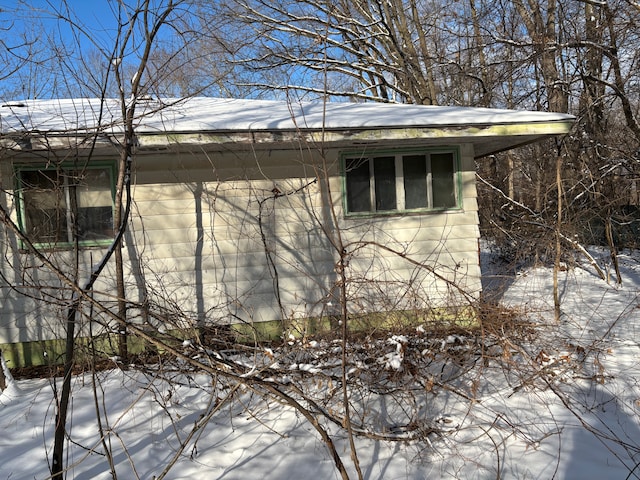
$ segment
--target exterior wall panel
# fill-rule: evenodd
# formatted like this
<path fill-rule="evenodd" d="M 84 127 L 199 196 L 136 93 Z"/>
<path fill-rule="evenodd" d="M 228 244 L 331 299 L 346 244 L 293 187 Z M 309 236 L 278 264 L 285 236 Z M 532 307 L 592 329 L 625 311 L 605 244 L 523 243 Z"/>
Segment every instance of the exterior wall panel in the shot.
<path fill-rule="evenodd" d="M 137 156 L 131 221 L 124 252 L 128 299 L 165 311 L 166 318 L 182 318 L 171 325 L 262 321 L 328 315 L 335 306 L 339 276 L 336 266 L 339 258 L 335 245 L 339 233 L 349 253 L 346 271 L 354 313 L 391 309 L 428 308 L 462 300 L 456 288 L 466 289 L 471 297 L 477 296 L 480 288 L 477 243 L 479 235 L 472 146 L 460 146 L 461 208 L 445 212 L 411 213 L 353 218 L 344 216 L 338 150 L 330 151 L 324 160 L 292 150 L 261 152 L 259 156 L 233 154 L 158 154 Z M 64 313 L 69 294 L 57 279 L 30 254 L 21 252 L 14 237 L 4 232 L 2 241 L 6 257 L 14 261 L 1 264 L 5 278 L 13 284 L 59 285 L 60 289 L 25 287 L 35 300 L 2 284 L 3 311 L 0 326 L 0 344 L 57 338 L 64 336 Z M 105 252 L 105 248 L 82 250 L 80 276 L 86 278 Z M 98 296 L 115 305 L 113 277 L 108 270 L 96 289 Z M 72 251 L 52 251 L 45 254 L 67 272 L 73 263 Z M 112 321 L 95 327 L 97 331 L 108 332 Z M 160 322 L 157 315 L 150 320 L 143 315 L 134 321 Z M 7 194 L 2 198 L 10 210 L 15 211 Z M 5 175 L 3 187 L 10 190 L 11 183 Z M 430 274 L 432 270 L 448 281 L 443 281 Z"/>

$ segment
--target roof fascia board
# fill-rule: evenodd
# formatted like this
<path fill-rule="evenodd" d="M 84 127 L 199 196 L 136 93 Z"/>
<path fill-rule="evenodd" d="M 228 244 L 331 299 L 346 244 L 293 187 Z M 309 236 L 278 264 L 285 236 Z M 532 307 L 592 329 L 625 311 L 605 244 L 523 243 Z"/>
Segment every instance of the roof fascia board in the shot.
<path fill-rule="evenodd" d="M 554 122 L 538 122 L 500 125 L 441 127 L 418 127 L 371 129 L 311 130 L 288 131 L 284 130 L 240 132 L 193 132 L 141 133 L 137 135 L 139 149 L 188 145 L 201 145 L 260 144 L 269 145 L 274 144 L 306 142 L 316 144 L 326 144 L 350 142 L 364 142 L 416 140 L 427 139 L 449 139 L 461 141 L 468 141 L 473 138 L 484 137 L 498 137 L 533 136 L 542 138 L 552 135 L 562 135 L 568 133 L 573 125 L 572 121 L 558 121 Z"/>
<path fill-rule="evenodd" d="M 182 149 L 194 146 L 210 149 L 234 147 L 241 150 L 245 146 L 268 148 L 272 146 L 282 148 L 288 144 L 295 148 L 302 143 L 336 145 L 348 143 L 359 144 L 375 144 L 381 142 L 404 142 L 408 141 L 449 140 L 453 143 L 473 142 L 481 144 L 482 138 L 509 137 L 516 141 L 506 143 L 514 146 L 527 143 L 550 136 L 567 134 L 574 123 L 570 120 L 546 122 L 531 122 L 504 124 L 451 126 L 445 127 L 417 127 L 315 130 L 223 131 L 161 132 L 138 132 L 136 148 L 139 152 L 169 149 Z M 122 143 L 122 134 L 108 134 L 102 131 L 92 136 L 89 132 L 77 133 L 25 132 L 15 136 L 7 135 L 0 137 L 0 149 L 16 152 L 56 151 L 74 149 L 85 151 L 92 149 L 103 149 L 116 150 Z M 516 137 L 527 137 L 526 142 L 518 142 Z M 504 149 L 515 148 L 510 145 Z"/>

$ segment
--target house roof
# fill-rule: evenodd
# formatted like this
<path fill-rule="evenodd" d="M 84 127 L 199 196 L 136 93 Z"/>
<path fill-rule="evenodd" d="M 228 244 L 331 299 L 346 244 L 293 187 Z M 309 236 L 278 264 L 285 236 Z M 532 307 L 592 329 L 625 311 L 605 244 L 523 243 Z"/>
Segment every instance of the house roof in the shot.
<path fill-rule="evenodd" d="M 380 144 L 392 142 L 396 144 L 425 143 L 473 143 L 478 157 L 551 136 L 567 133 L 575 118 L 569 115 L 556 113 L 480 108 L 412 105 L 404 104 L 315 102 L 299 103 L 280 101 L 227 99 L 197 97 L 186 99 L 140 100 L 136 108 L 137 116 L 135 122 L 139 148 L 156 149 L 178 144 L 201 144 L 210 146 L 253 143 L 264 146 L 302 140 L 345 145 Z M 118 137 L 124 131 L 119 101 L 112 99 L 57 99 L 53 100 L 30 100 L 1 104 L 0 109 L 0 136 L 6 149 L 7 140 L 26 137 L 46 139 L 46 147 L 50 149 L 54 138 L 75 138 L 77 144 L 96 134 Z"/>

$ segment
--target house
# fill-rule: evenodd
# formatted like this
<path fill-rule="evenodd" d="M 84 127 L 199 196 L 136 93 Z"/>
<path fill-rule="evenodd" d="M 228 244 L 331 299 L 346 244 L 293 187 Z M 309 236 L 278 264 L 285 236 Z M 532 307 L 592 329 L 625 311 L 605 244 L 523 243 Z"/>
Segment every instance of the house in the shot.
<path fill-rule="evenodd" d="M 122 250 L 128 321 L 150 329 L 184 329 L 233 324 L 259 336 L 280 334 L 287 329 L 303 330 L 319 319 L 334 319 L 347 298 L 347 310 L 357 319 L 373 312 L 407 312 L 425 316 L 472 303 L 481 291 L 478 245 L 479 234 L 474 167 L 475 159 L 570 131 L 574 118 L 565 114 L 472 108 L 362 103 L 294 103 L 273 101 L 195 98 L 138 100 L 131 188 L 131 210 Z M 124 129 L 118 100 L 65 99 L 61 100 L 28 100 L 0 105 L 0 203 L 6 227 L 0 237 L 0 346 L 15 364 L 42 364 L 44 352 L 59 352 L 71 292 L 59 273 L 84 283 L 113 241 L 115 185 Z M 78 334 L 93 337 L 120 330 L 100 309 L 86 305 Z M 111 261 L 95 286 L 93 296 L 105 306 L 116 309 L 115 270 Z M 29 239 L 42 256 L 35 255 L 24 238 Z"/>

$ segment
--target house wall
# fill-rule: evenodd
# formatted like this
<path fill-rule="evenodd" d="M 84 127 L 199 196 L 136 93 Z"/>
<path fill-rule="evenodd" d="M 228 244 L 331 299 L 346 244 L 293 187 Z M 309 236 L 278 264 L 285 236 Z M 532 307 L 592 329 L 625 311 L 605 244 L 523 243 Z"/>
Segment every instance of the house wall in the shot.
<path fill-rule="evenodd" d="M 138 154 L 135 158 L 132 215 L 123 250 L 128 299 L 136 303 L 128 312 L 135 322 L 168 328 L 317 317 L 334 314 L 341 280 L 338 264 L 340 248 L 344 248 L 349 309 L 354 313 L 395 310 L 428 309 L 462 304 L 479 295 L 478 240 L 479 236 L 473 146 L 460 145 L 462 209 L 449 212 L 346 218 L 343 211 L 338 149 L 326 151 L 324 159 L 311 151 L 287 149 L 247 153 L 188 151 Z M 0 344 L 62 338 L 70 290 L 39 258 L 20 250 L 17 238 L 5 228 L 0 239 L 4 259 L 0 260 L 2 315 L 0 319 Z M 82 335 L 87 332 L 91 317 L 93 332 L 115 330 L 113 323 L 103 313 L 87 307 L 84 311 Z M 107 249 L 97 247 L 79 252 L 79 278 L 87 278 Z M 12 198 L 13 174 L 8 162 L 2 161 L 3 206 L 16 219 L 15 204 Z M 95 289 L 95 298 L 115 306 L 113 271 L 110 265 Z M 73 251 L 48 251 L 46 258 L 68 275 L 75 269 Z"/>

